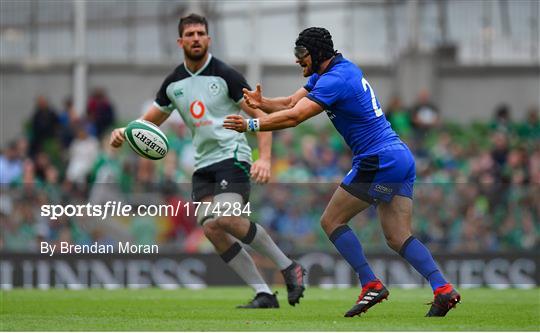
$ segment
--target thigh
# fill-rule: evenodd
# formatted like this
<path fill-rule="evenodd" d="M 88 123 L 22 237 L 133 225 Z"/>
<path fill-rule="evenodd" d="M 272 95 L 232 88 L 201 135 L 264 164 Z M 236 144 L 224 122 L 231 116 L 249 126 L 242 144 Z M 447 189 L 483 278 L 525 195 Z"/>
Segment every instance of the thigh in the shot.
<path fill-rule="evenodd" d="M 227 250 L 234 244 L 236 240 L 224 230 L 219 226 L 216 220 L 210 220 L 202 225 L 205 235 L 213 245 L 219 255 Z M 207 196 L 199 199 L 200 202 L 213 202 L 215 197 L 211 196 Z M 199 209 L 197 219 L 200 219 L 204 213 L 203 209 Z"/>
<path fill-rule="evenodd" d="M 343 187 L 338 187 L 334 193 L 323 214 L 321 221 L 326 232 L 329 236 L 333 231 L 333 230 L 341 225 L 348 223 L 351 218 L 370 206 L 370 203 L 360 199 L 346 191 Z"/>
<path fill-rule="evenodd" d="M 218 225 L 236 238 L 241 239 L 246 236 L 250 227 L 250 222 L 242 213 L 244 207 L 242 195 L 232 192 L 227 193 L 223 193 L 215 195 L 213 203 L 217 208 L 216 213 L 216 217 Z"/>
<path fill-rule="evenodd" d="M 411 234 L 412 208 L 412 200 L 411 198 L 399 195 L 395 195 L 390 202 L 381 202 L 377 207 L 383 231 L 386 238 L 394 240 L 400 246 Z"/>

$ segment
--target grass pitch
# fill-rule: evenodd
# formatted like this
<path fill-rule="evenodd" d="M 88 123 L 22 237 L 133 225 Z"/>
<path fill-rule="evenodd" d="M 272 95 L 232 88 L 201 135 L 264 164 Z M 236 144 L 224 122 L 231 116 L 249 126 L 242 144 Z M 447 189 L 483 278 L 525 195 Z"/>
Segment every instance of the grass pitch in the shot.
<path fill-rule="evenodd" d="M 397 330 L 432 331 L 475 331 L 479 330 L 496 331 L 540 331 L 540 289 L 524 290 L 461 289 L 462 302 L 444 318 L 424 318 L 429 306 L 423 304 L 431 300 L 431 290 L 425 289 L 402 290 L 391 288 L 389 300 L 379 304 L 360 317 L 344 318 L 343 314 L 352 306 L 360 289 L 339 289 L 325 290 L 317 288 L 309 288 L 300 304 L 293 308 L 287 304 L 285 288 L 278 288 L 281 309 L 257 310 L 235 309 L 236 305 L 244 303 L 252 296 L 251 289 L 230 287 L 195 290 L 180 289 L 176 290 L 144 289 L 140 290 L 83 290 L 79 291 L 59 290 L 20 290 L 2 291 L 0 295 L 0 329 L 4 331 L 73 331 L 156 331 L 160 330 L 175 331 L 393 331 Z"/>

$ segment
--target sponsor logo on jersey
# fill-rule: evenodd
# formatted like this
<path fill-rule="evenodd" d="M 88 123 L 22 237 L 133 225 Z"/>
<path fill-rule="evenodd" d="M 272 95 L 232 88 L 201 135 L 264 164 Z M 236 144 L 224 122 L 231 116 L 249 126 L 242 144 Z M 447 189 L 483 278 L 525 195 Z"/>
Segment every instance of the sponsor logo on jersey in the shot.
<path fill-rule="evenodd" d="M 374 188 L 374 192 L 375 191 L 385 194 L 391 194 L 393 191 L 393 189 L 379 184 L 376 184 Z"/>
<path fill-rule="evenodd" d="M 183 89 L 181 88 L 177 88 L 179 89 L 175 89 L 173 92 L 174 96 L 177 97 L 183 97 L 184 93 L 183 94 Z"/>
<path fill-rule="evenodd" d="M 215 82 L 211 82 L 208 87 L 211 94 L 215 96 L 219 94 L 220 90 L 220 89 L 219 85 Z"/>
<path fill-rule="evenodd" d="M 205 126 L 209 126 L 213 124 L 213 121 L 211 120 L 201 120 L 203 121 L 194 122 L 193 126 L 197 128 Z"/>
<path fill-rule="evenodd" d="M 198 119 L 202 118 L 205 112 L 205 106 L 202 101 L 197 100 L 193 102 L 192 102 L 190 106 L 190 112 L 192 116 L 196 119 Z"/>

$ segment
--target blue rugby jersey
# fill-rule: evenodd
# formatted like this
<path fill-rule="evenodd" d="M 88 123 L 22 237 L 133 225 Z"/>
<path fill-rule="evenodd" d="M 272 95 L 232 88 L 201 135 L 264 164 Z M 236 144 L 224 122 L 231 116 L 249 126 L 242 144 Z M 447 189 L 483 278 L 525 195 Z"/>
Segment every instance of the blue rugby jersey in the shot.
<path fill-rule="evenodd" d="M 392 129 L 390 124 L 386 119 L 374 91 L 365 78 L 361 69 L 338 53 L 321 76 L 316 73 L 311 76 L 304 88 L 309 92 L 307 97 L 322 106 L 335 127 L 342 136 L 355 155 L 367 155 L 376 153 L 390 144 L 402 142 Z"/>

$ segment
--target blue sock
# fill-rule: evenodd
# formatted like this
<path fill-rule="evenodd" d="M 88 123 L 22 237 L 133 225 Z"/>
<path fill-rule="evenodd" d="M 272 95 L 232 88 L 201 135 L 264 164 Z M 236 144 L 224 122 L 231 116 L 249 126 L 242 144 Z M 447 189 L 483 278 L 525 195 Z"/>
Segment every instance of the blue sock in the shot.
<path fill-rule="evenodd" d="M 363 252 L 362 246 L 353 231 L 346 225 L 342 225 L 333 231 L 329 238 L 342 256 L 352 267 L 358 275 L 362 286 L 371 281 L 376 280 L 376 276 L 371 269 Z"/>
<path fill-rule="evenodd" d="M 410 236 L 405 242 L 399 252 L 399 254 L 409 262 L 422 276 L 428 280 L 433 290 L 433 291 L 437 288 L 446 284 L 447 282 L 441 273 L 434 260 L 429 250 L 418 240 L 414 236 Z"/>

